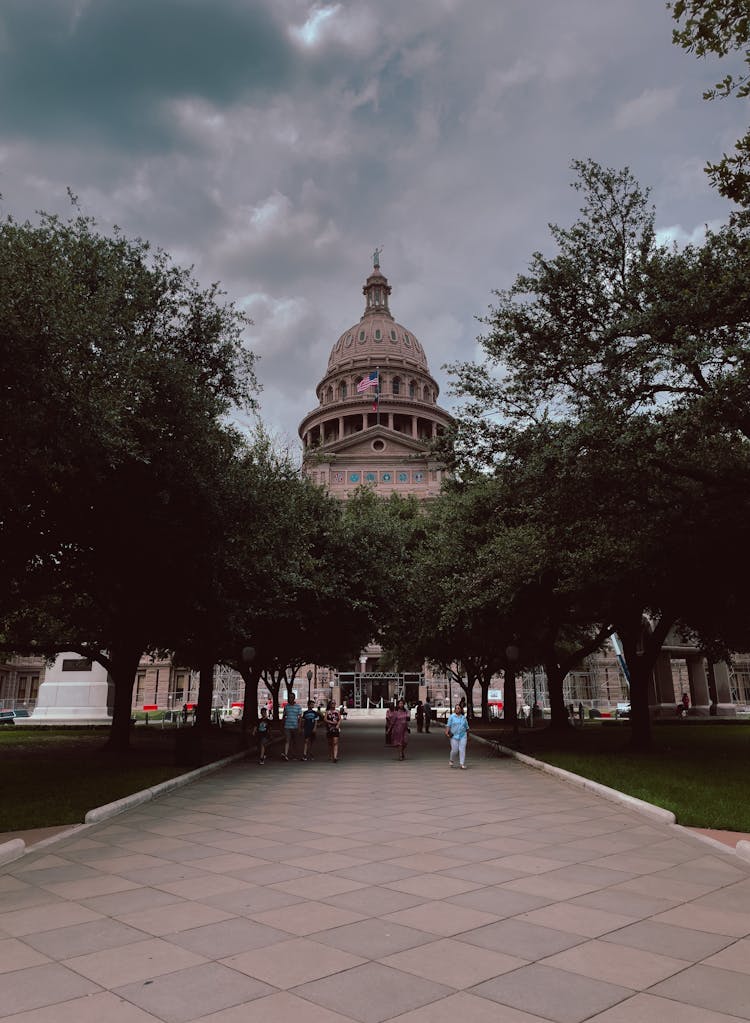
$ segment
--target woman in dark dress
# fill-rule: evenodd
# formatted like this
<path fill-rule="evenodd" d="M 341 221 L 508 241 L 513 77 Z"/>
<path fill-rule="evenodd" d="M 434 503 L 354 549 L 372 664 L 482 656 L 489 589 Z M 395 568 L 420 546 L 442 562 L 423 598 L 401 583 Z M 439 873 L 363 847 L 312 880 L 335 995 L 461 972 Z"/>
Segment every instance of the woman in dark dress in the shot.
<path fill-rule="evenodd" d="M 399 749 L 399 759 L 403 761 L 406 757 L 406 749 L 408 741 L 410 714 L 406 707 L 403 699 L 399 699 L 395 710 L 390 713 L 390 726 L 391 744 Z"/>

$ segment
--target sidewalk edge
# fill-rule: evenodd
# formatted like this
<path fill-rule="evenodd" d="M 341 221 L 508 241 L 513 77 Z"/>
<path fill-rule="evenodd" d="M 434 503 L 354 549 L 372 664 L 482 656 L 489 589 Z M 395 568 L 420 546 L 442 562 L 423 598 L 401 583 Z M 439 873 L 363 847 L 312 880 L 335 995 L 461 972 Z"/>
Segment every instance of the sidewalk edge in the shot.
<path fill-rule="evenodd" d="M 635 811 L 668 824 L 676 824 L 676 818 L 673 812 L 665 809 L 581 776 L 516 751 L 498 743 L 490 742 L 482 737 L 473 735 L 473 739 L 497 748 L 500 752 L 517 760 L 524 765 L 551 775 L 577 786 L 594 792 L 611 801 L 620 803 Z"/>
<path fill-rule="evenodd" d="M 247 751 L 241 751 L 222 759 L 202 766 L 194 770 L 167 780 L 157 785 L 88 811 L 82 823 L 71 824 L 69 828 L 32 846 L 27 846 L 23 839 L 16 839 L 0 844 L 0 866 L 10 863 L 30 852 L 39 850 L 69 837 L 75 832 L 115 816 L 131 808 L 153 800 L 174 790 L 185 786 L 205 775 L 212 773 L 246 757 Z"/>

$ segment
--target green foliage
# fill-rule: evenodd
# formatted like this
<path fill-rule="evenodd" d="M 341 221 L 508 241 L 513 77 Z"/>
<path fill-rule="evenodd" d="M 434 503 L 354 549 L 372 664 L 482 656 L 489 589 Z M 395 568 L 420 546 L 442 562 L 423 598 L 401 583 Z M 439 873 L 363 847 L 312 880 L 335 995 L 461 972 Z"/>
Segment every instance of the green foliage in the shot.
<path fill-rule="evenodd" d="M 745 100 L 750 94 L 750 11 L 745 0 L 675 0 L 666 4 L 679 28 L 673 29 L 673 43 L 702 59 L 711 55 L 723 59 L 731 54 L 741 52 L 745 70 L 741 73 L 729 72 L 711 88 L 704 91 L 703 98 L 709 100 L 731 96 Z M 735 154 L 724 154 L 719 163 L 707 165 L 706 170 L 714 185 L 722 195 L 745 207 L 750 204 L 750 130 L 736 143 Z"/>

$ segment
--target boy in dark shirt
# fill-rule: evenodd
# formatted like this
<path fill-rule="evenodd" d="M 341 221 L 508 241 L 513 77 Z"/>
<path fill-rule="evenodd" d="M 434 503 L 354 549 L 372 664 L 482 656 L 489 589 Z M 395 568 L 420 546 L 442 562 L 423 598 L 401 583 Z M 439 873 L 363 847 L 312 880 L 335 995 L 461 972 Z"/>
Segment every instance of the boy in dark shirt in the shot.
<path fill-rule="evenodd" d="M 302 760 L 307 761 L 313 760 L 310 751 L 315 738 L 316 729 L 320 718 L 317 712 L 314 708 L 314 704 L 312 700 L 308 700 L 307 704 L 307 708 L 302 715 L 303 734 L 304 742 Z"/>
<path fill-rule="evenodd" d="M 253 736 L 257 735 L 259 747 L 259 764 L 264 764 L 266 757 L 266 749 L 270 736 L 270 722 L 267 716 L 267 710 L 265 706 L 261 710 L 261 715 L 253 731 Z"/>

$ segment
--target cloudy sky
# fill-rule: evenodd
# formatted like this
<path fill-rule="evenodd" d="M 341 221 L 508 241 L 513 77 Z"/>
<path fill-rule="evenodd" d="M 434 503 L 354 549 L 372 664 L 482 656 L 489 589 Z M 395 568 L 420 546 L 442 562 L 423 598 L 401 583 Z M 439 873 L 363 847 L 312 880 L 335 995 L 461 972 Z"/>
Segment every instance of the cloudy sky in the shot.
<path fill-rule="evenodd" d="M 348 0 L 312 4 L 305 0 L 0 0 L 0 211 L 29 218 L 38 210 L 68 212 L 67 187 L 106 231 L 114 224 L 162 246 L 206 283 L 216 280 L 254 319 L 247 341 L 260 357 L 262 418 L 273 431 L 296 441 L 296 424 L 316 403 L 314 391 L 336 338 L 362 315 L 361 289 L 375 245 L 383 245 L 381 264 L 393 287 L 391 310 L 420 339 L 443 390 L 441 404 L 451 407 L 443 362 L 475 356 L 478 323 L 496 288 L 507 287 L 535 249 L 550 250 L 547 222 L 569 223 L 576 214 L 569 161 L 589 156 L 610 167 L 628 166 L 652 189 L 663 234 L 682 240 L 727 217 L 728 205 L 711 191 L 701 167 L 744 132 L 744 107 L 739 101 L 704 103 L 700 91 L 718 79 L 715 69 L 672 46 L 670 17 L 661 0 Z"/>

